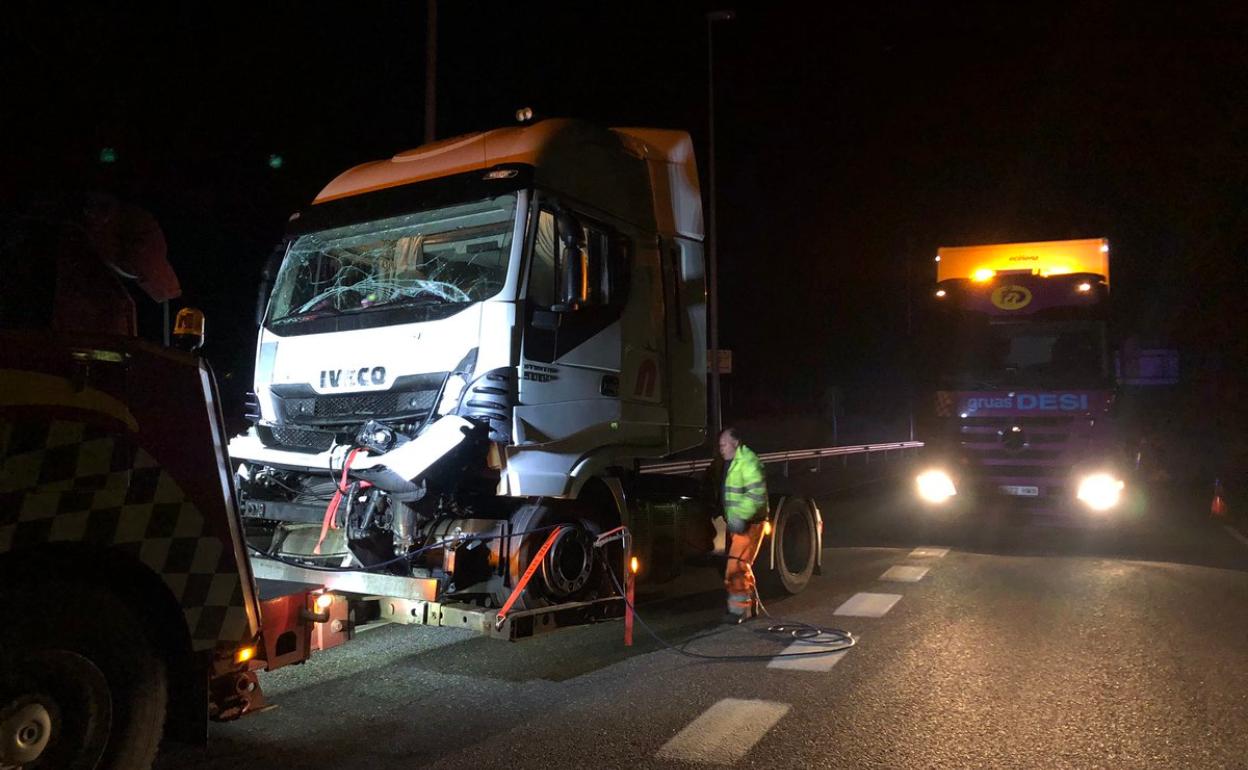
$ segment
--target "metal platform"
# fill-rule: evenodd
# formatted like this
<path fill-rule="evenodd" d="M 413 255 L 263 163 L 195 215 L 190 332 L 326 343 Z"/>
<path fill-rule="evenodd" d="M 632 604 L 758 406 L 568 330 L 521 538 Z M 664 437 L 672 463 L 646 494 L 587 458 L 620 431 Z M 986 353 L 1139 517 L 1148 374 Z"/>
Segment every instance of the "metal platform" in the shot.
<path fill-rule="evenodd" d="M 392 597 L 399 599 L 433 601 L 438 597 L 438 580 L 431 578 L 415 578 L 356 571 L 338 572 L 301 567 L 262 557 L 252 557 L 251 562 L 253 573 L 259 581 L 274 581 L 300 584 L 304 586 L 322 586 L 332 591 L 365 595 Z"/>

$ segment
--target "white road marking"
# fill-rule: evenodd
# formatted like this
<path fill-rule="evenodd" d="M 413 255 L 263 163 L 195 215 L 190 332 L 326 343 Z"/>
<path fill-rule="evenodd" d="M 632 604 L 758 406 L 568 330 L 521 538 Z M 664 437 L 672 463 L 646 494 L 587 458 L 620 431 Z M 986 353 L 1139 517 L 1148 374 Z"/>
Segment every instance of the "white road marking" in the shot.
<path fill-rule="evenodd" d="M 948 548 L 927 547 L 917 547 L 908 555 L 912 558 L 940 558 L 945 556 L 949 550 Z"/>
<path fill-rule="evenodd" d="M 707 764 L 731 764 L 743 757 L 792 707 L 788 704 L 759 700 L 748 700 L 729 698 L 716 703 L 678 733 L 659 749 L 657 757 L 670 760 Z"/>
<path fill-rule="evenodd" d="M 835 610 L 834 614 L 839 615 L 863 617 L 881 617 L 889 612 L 894 605 L 903 597 L 898 594 L 868 593 L 857 593 Z"/>
<path fill-rule="evenodd" d="M 1248 546 L 1248 538 L 1236 528 L 1231 525 L 1224 525 L 1224 527 L 1229 534 L 1243 545 Z"/>
<path fill-rule="evenodd" d="M 930 569 L 926 567 L 922 567 L 901 565 L 897 565 L 889 568 L 886 572 L 881 575 L 879 579 L 885 581 L 908 582 L 917 582 L 923 578 Z"/>
<path fill-rule="evenodd" d="M 798 641 L 785 648 L 781 654 L 776 656 L 767 666 L 769 668 L 805 671 L 826 672 L 842 660 L 849 651 L 848 649 L 841 651 L 822 655 L 800 654 L 816 651 L 817 647 Z"/>

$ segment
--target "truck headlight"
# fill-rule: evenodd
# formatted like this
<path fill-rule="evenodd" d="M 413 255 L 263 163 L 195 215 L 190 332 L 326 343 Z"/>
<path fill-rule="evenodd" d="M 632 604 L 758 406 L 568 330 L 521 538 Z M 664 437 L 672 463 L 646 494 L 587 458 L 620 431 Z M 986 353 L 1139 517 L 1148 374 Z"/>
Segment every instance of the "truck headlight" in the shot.
<path fill-rule="evenodd" d="M 1110 474 L 1101 472 L 1087 475 L 1079 481 L 1076 498 L 1095 511 L 1106 511 L 1118 505 L 1121 499 L 1121 493 L 1125 486 L 1124 482 Z"/>
<path fill-rule="evenodd" d="M 917 490 L 920 497 L 927 502 L 936 503 L 941 503 L 956 495 L 956 488 L 950 476 L 942 470 L 932 469 L 920 473 L 916 479 Z"/>

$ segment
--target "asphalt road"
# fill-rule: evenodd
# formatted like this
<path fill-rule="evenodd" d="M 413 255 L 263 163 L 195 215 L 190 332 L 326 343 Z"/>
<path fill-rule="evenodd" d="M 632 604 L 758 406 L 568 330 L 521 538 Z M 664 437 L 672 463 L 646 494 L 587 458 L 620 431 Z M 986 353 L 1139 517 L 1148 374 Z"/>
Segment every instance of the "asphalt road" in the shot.
<path fill-rule="evenodd" d="M 620 623 L 584 627 L 513 645 L 473 638 L 452 631 L 390 626 L 368 631 L 353 643 L 261 680 L 276 709 L 213 728 L 210 748 L 168 747 L 156 767 L 198 770 L 233 768 L 582 767 L 983 767 L 1248 767 L 1248 543 L 1209 518 L 1196 502 L 1159 504 L 1102 527 L 1057 525 L 1052 521 L 985 515 L 946 520 L 918 514 L 879 490 L 856 498 L 824 502 L 828 539 L 824 572 L 803 595 L 770 602 L 771 614 L 853 631 L 859 644 L 832 657 L 714 663 L 680 656 L 643 637 L 633 649 L 622 648 Z M 719 628 L 723 592 L 714 573 L 704 571 L 643 604 L 643 613 L 666 637 L 700 653 L 777 655 L 788 645 L 758 633 L 763 624 Z M 843 614 L 845 605 L 876 617 Z"/>

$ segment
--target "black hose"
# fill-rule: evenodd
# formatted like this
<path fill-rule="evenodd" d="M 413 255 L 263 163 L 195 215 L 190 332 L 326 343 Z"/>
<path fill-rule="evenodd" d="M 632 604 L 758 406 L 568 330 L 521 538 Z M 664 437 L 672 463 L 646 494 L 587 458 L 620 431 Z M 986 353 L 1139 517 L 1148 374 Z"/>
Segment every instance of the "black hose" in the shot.
<path fill-rule="evenodd" d="M 838 629 L 830 629 L 798 621 L 780 621 L 769 626 L 759 634 L 767 638 L 782 637 L 774 641 L 800 642 L 820 648 L 809 651 L 768 655 L 716 655 L 693 652 L 666 641 L 653 630 L 629 600 L 614 571 L 608 563 L 607 572 L 616 589 L 647 634 L 664 647 L 681 655 L 697 659 L 731 662 L 754 662 L 786 657 L 804 657 L 826 655 L 846 650 L 854 646 L 857 640 L 851 633 Z"/>

